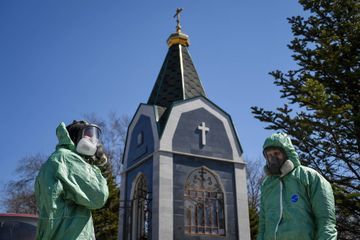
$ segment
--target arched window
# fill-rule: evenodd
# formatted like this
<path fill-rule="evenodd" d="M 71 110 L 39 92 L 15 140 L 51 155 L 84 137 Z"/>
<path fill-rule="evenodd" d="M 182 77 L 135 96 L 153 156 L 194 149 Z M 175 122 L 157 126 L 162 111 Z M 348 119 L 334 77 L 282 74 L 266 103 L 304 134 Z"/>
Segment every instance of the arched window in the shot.
<path fill-rule="evenodd" d="M 204 167 L 201 167 L 191 172 L 187 178 L 185 185 L 184 200 L 185 233 L 189 235 L 218 235 L 225 236 L 225 223 L 224 200 L 224 194 L 219 181 L 215 175 L 211 171 Z"/>
<path fill-rule="evenodd" d="M 145 177 L 142 173 L 136 180 L 136 182 L 133 194 L 132 204 L 131 209 L 132 207 L 132 226 L 131 237 L 129 239 L 133 240 L 137 240 L 150 239 L 151 229 L 151 224 L 150 226 L 151 220 L 151 205 L 150 207 L 151 201 L 150 194 L 147 187 L 147 182 Z"/>

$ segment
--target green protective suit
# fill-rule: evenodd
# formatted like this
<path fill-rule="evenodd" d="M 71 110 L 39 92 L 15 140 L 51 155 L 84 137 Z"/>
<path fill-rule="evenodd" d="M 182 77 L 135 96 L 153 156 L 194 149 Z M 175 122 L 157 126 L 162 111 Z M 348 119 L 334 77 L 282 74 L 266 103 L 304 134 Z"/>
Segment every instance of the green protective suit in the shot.
<path fill-rule="evenodd" d="M 39 219 L 37 231 L 37 240 L 86 240 L 95 239 L 91 210 L 101 208 L 105 203 L 109 194 L 106 180 L 102 175 L 98 167 L 88 163 L 79 155 L 75 151 L 75 146 L 67 132 L 65 124 L 61 123 L 55 131 L 59 140 L 56 150 L 42 166 L 35 182 L 35 191 L 37 204 L 39 211 Z"/>
<path fill-rule="evenodd" d="M 266 139 L 263 147 L 264 149 L 271 146 L 282 148 L 286 153 L 289 160 L 284 163 L 281 169 L 281 176 L 267 176 L 264 180 L 261 187 L 261 199 L 258 240 L 269 240 L 273 239 L 282 240 L 303 240 L 314 239 L 318 240 L 333 239 L 337 239 L 334 199 L 332 189 L 330 184 L 319 173 L 312 169 L 307 167 L 301 166 L 299 158 L 289 137 L 285 134 L 277 133 Z"/>

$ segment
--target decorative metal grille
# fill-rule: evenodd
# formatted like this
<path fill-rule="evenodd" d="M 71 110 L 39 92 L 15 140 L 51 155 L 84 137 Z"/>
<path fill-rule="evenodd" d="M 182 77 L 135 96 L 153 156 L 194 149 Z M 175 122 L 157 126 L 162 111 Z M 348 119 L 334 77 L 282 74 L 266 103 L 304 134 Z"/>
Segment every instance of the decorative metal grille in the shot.
<path fill-rule="evenodd" d="M 147 191 L 147 185 L 145 177 L 142 174 L 138 179 L 136 185 L 134 193 L 132 200 L 120 201 L 120 207 L 124 212 L 125 226 L 123 235 L 125 240 L 151 240 L 152 231 L 151 220 L 152 220 L 151 215 L 152 204 L 151 193 Z"/>
<path fill-rule="evenodd" d="M 225 236 L 225 224 L 224 201 L 224 193 L 215 175 L 204 167 L 195 170 L 189 174 L 185 184 L 184 199 L 185 233 L 191 235 L 216 235 Z"/>

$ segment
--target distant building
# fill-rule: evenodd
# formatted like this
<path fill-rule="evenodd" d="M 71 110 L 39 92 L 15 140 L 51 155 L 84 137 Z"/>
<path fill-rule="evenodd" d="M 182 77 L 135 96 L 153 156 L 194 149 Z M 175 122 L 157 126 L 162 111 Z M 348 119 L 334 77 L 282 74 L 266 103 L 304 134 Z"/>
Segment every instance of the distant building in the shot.
<path fill-rule="evenodd" d="M 127 136 L 123 161 L 124 167 L 121 185 L 121 202 L 119 228 L 120 239 L 125 240 L 151 239 L 158 240 L 215 239 L 250 239 L 247 192 L 245 166 L 242 156 L 242 149 L 230 116 L 207 98 L 202 84 L 197 73 L 188 51 L 189 42 L 188 36 L 181 32 L 181 28 L 178 20 L 177 32 L 170 35 L 168 42 L 169 50 L 149 98 L 147 104 L 140 104 L 129 126 Z"/>

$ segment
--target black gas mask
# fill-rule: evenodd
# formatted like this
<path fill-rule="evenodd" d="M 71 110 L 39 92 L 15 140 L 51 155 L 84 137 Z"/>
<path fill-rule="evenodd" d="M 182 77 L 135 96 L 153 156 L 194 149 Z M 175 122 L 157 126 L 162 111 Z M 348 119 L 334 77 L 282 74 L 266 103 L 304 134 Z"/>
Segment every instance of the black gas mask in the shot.
<path fill-rule="evenodd" d="M 266 161 L 266 167 L 270 174 L 273 175 L 281 175 L 281 168 L 284 163 L 287 159 L 287 156 L 283 149 L 279 148 L 277 148 L 269 147 L 264 150 L 264 154 Z"/>

